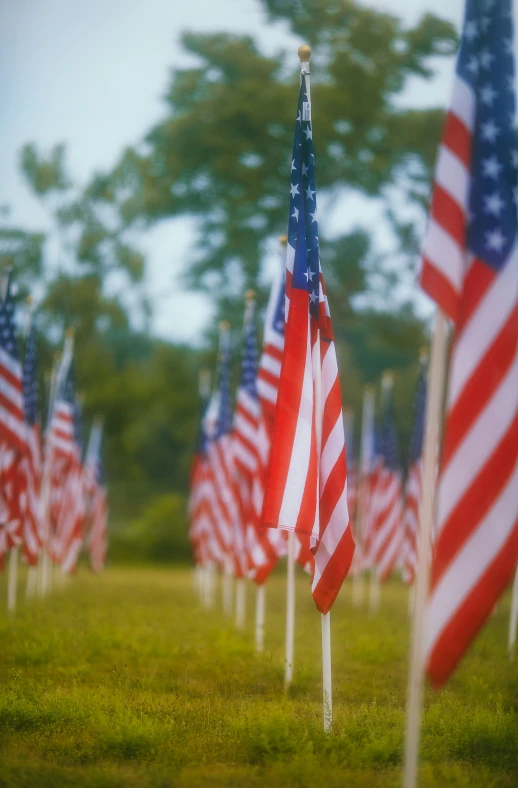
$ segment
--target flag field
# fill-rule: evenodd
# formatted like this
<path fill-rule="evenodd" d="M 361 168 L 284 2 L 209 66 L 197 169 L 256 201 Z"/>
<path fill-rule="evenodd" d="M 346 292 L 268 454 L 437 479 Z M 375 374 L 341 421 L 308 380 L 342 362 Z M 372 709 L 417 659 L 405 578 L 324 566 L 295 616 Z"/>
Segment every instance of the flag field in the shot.
<path fill-rule="evenodd" d="M 297 574 L 294 682 L 288 694 L 283 691 L 285 572 L 274 573 L 267 585 L 265 652 L 259 656 L 254 653 L 255 588 L 248 586 L 246 628 L 241 634 L 222 613 L 220 583 L 212 612 L 199 607 L 189 569 L 109 568 L 99 580 L 81 567 L 75 580 L 43 601 L 24 602 L 25 573 L 20 569 L 20 604 L 14 619 L 0 612 L 0 786 L 228 786 L 399 786 L 401 782 L 408 644 L 408 590 L 398 581 L 384 585 L 379 614 L 370 618 L 365 608 L 352 608 L 350 579 L 345 583 L 333 609 L 333 732 L 322 732 L 320 620 L 309 591 L 307 576 Z M 444 691 L 426 693 L 420 770 L 421 786 L 514 786 L 518 776 L 518 665 L 509 661 L 506 648 L 510 600 L 508 593 Z M 1 591 L 5 597 L 5 573 L 0 579 Z"/>

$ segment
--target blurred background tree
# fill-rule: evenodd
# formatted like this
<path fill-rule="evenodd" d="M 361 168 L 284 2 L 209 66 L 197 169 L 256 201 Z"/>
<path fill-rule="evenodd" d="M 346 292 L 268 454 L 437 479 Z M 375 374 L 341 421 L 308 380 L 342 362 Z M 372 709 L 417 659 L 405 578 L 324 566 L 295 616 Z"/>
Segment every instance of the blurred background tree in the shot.
<path fill-rule="evenodd" d="M 196 65 L 173 71 L 164 99 L 165 117 L 140 141 L 124 151 L 110 172 L 94 174 L 84 189 L 72 183 L 67 171 L 65 147 L 57 144 L 46 156 L 29 143 L 21 150 L 20 165 L 29 187 L 43 201 L 53 224 L 47 235 L 9 226 L 8 217 L 0 231 L 0 256 L 13 256 L 21 300 L 29 288 L 39 296 L 38 322 L 42 333 L 42 352 L 48 367 L 66 326 L 75 325 L 79 384 L 86 396 L 86 417 L 99 410 L 105 415 L 108 471 L 115 519 L 139 518 L 151 499 L 167 493 L 186 495 L 189 464 L 197 427 L 197 370 L 201 360 L 214 361 L 214 330 L 208 329 L 205 351 L 176 346 L 153 338 L 148 325 L 152 307 L 144 287 L 145 259 L 137 243 L 147 228 L 172 217 L 187 216 L 196 218 L 196 242 L 184 267 L 184 286 L 210 294 L 218 317 L 226 316 L 238 327 L 242 321 L 242 293 L 251 286 L 257 290 L 260 305 L 264 305 L 268 287 L 267 272 L 280 233 L 285 229 L 298 65 L 292 52 L 266 57 L 253 37 L 226 34 L 200 35 L 185 33 L 181 43 Z M 443 111 L 403 107 L 401 99 L 410 78 L 431 79 L 437 59 L 453 54 L 456 42 L 452 25 L 426 14 L 414 27 L 405 27 L 396 17 L 344 0 L 259 0 L 272 22 L 285 21 L 295 35 L 312 45 L 314 119 L 321 226 L 321 247 L 342 369 L 344 398 L 359 414 L 363 384 L 376 382 L 385 367 L 396 370 L 395 400 L 404 453 L 411 428 L 411 408 L 419 348 L 426 342 L 426 329 L 410 302 L 395 296 L 402 282 L 412 282 Z M 370 197 L 382 203 L 396 243 L 391 255 L 379 253 L 372 227 L 359 225 L 337 233 L 325 217 L 339 211 L 343 199 Z M 162 508 L 175 507 L 168 498 Z"/>

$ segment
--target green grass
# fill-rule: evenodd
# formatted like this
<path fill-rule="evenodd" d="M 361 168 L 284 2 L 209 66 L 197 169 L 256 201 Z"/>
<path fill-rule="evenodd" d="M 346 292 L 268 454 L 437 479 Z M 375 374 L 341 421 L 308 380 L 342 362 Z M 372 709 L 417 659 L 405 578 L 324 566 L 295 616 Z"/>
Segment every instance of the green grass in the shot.
<path fill-rule="evenodd" d="M 248 628 L 242 635 L 222 616 L 219 595 L 216 610 L 209 613 L 198 606 L 187 569 L 110 569 L 99 579 L 84 571 L 46 601 L 22 602 L 14 620 L 0 613 L 0 786 L 91 786 L 110 788 L 117 786 L 342 786 L 400 786 L 408 640 L 406 589 L 396 582 L 383 589 L 381 612 L 373 618 L 351 606 L 350 586 L 346 584 L 333 609 L 334 726 L 332 735 L 322 733 L 319 617 L 313 605 L 306 577 L 298 577 L 294 686 L 287 695 L 283 690 L 284 576 L 275 575 L 267 589 L 266 652 L 257 658 L 253 645 L 254 589 L 248 588 Z M 505 654 L 509 606 L 507 597 L 445 691 L 426 694 L 420 778 L 421 786 L 518 786 L 518 662 L 510 664 Z M 5 600 L 5 578 L 1 578 L 0 599 Z"/>

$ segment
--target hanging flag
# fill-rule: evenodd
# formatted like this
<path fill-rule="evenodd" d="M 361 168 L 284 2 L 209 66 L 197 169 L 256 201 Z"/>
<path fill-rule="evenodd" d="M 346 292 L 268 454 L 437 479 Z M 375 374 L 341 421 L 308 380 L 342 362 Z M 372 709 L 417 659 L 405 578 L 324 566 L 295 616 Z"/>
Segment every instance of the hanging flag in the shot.
<path fill-rule="evenodd" d="M 315 178 L 310 105 L 306 84 L 307 74 L 301 74 L 301 79 L 293 154 L 286 274 L 286 309 L 285 340 L 275 418 L 274 432 L 263 513 L 264 524 L 309 535 L 315 558 L 312 592 L 317 608 L 324 614 L 330 610 L 351 564 L 354 547 L 347 506 L 347 484 L 345 442 L 340 388 L 335 347 L 319 257 Z"/>
<path fill-rule="evenodd" d="M 0 567 L 3 567 L 5 556 L 11 547 L 22 544 L 22 520 L 20 506 L 20 464 L 24 449 L 25 426 L 23 412 L 22 373 L 17 342 L 16 331 L 15 308 L 12 295 L 10 274 L 7 279 L 6 293 L 0 305 Z"/>
<path fill-rule="evenodd" d="M 23 398 L 25 429 L 24 438 L 24 448 L 21 472 L 23 488 L 23 494 L 21 502 L 22 518 L 22 534 L 23 554 L 26 562 L 30 565 L 36 565 L 42 545 L 43 531 L 41 504 L 42 459 L 41 452 L 41 438 L 38 409 L 37 354 L 35 323 L 31 322 L 26 345 L 23 369 Z"/>
<path fill-rule="evenodd" d="M 397 448 L 397 437 L 391 402 L 391 380 L 385 378 L 386 384 L 382 392 L 382 420 L 375 448 L 375 475 L 370 492 L 369 512 L 368 519 L 369 540 L 367 559 L 367 566 L 376 567 L 380 580 L 386 580 L 396 567 L 401 555 L 402 533 L 402 476 L 398 461 Z"/>
<path fill-rule="evenodd" d="M 438 157 L 428 230 L 423 247 L 422 287 L 453 322 L 454 328 L 437 509 L 437 532 L 426 621 L 425 654 L 428 676 L 435 687 L 448 679 L 513 576 L 518 554 L 518 263 L 516 191 L 518 162 L 515 135 L 514 43 L 511 0 L 485 4 L 483 12 L 479 2 L 468 0 L 457 63 L 453 97 Z"/>
<path fill-rule="evenodd" d="M 417 564 L 417 551 L 421 497 L 422 450 L 423 444 L 427 389 L 427 357 L 423 356 L 421 360 L 421 368 L 415 396 L 414 411 L 414 420 L 410 446 L 410 451 L 408 473 L 405 489 L 405 498 L 403 522 L 402 569 L 404 581 L 409 585 L 413 585 Z"/>
<path fill-rule="evenodd" d="M 101 422 L 97 421 L 93 424 L 85 457 L 84 468 L 84 486 L 88 497 L 87 510 L 89 525 L 87 544 L 91 567 L 94 572 L 100 572 L 105 566 L 107 553 L 108 531 L 107 527 L 108 511 L 107 493 L 104 476 L 102 458 L 102 445 L 103 431 Z"/>
<path fill-rule="evenodd" d="M 219 377 L 218 385 L 209 403 L 204 421 L 207 438 L 207 457 L 210 488 L 208 492 L 210 496 L 210 508 L 214 533 L 224 560 L 238 577 L 241 573 L 237 556 L 241 553 L 242 547 L 241 541 L 242 527 L 238 493 L 235 475 L 235 465 L 232 429 L 232 413 L 230 391 L 230 374 L 231 354 L 229 325 L 225 322 L 221 325 L 220 342 Z"/>
<path fill-rule="evenodd" d="M 280 379 L 284 343 L 286 285 L 286 278 L 285 265 L 279 268 L 272 284 L 266 314 L 264 330 L 264 343 L 257 376 L 257 389 L 261 407 L 269 432 L 273 426 Z M 287 239 L 285 235 L 280 240 L 284 245 Z"/>

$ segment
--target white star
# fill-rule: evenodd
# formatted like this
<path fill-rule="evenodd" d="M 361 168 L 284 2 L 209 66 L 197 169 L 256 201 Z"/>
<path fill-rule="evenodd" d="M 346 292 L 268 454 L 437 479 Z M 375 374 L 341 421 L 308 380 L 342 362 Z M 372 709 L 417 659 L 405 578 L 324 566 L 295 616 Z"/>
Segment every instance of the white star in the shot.
<path fill-rule="evenodd" d="M 308 275 L 309 281 L 312 281 L 312 279 L 315 275 L 315 273 L 308 268 Z"/>
<path fill-rule="evenodd" d="M 308 171 L 309 168 L 303 163 L 302 164 L 302 175 L 305 176 Z"/>
<path fill-rule="evenodd" d="M 489 49 L 487 47 L 480 51 L 480 64 L 482 68 L 486 69 L 490 68 L 491 64 L 494 59 L 494 55 L 490 53 Z"/>
<path fill-rule="evenodd" d="M 491 20 L 491 18 L 486 16 L 487 17 L 482 17 L 480 21 L 480 26 L 483 32 L 487 32 L 487 30 L 490 24 Z"/>
<path fill-rule="evenodd" d="M 308 126 L 305 130 L 304 128 L 304 132 L 306 135 L 307 140 L 312 139 L 312 130 L 310 126 Z"/>
<path fill-rule="evenodd" d="M 301 122 L 301 114 L 299 110 L 297 117 L 296 122 Z"/>
<path fill-rule="evenodd" d="M 312 200 L 315 193 L 315 191 L 311 190 L 311 189 L 310 185 L 307 190 L 306 188 L 306 193 L 307 199 L 308 199 Z"/>
<path fill-rule="evenodd" d="M 478 75 L 479 68 L 479 64 L 477 58 L 474 56 L 472 56 L 469 61 L 467 66 L 467 70 L 474 76 Z"/>
<path fill-rule="evenodd" d="M 483 104 L 492 107 L 497 93 L 490 84 L 486 84 L 488 85 L 483 86 L 481 90 L 481 100 Z"/>
<path fill-rule="evenodd" d="M 495 217 L 499 217 L 501 211 L 505 204 L 497 191 L 495 193 L 484 198 L 485 207 L 484 208 L 485 212 L 494 215 Z"/>
<path fill-rule="evenodd" d="M 293 219 L 294 217 L 296 221 L 298 221 L 299 215 L 299 210 L 296 208 L 294 208 L 294 211 L 292 215 L 291 216 Z"/>
<path fill-rule="evenodd" d="M 484 10 L 489 12 L 493 9 L 495 2 L 495 0 L 485 0 L 484 6 Z"/>
<path fill-rule="evenodd" d="M 314 211 L 316 212 L 311 213 L 310 211 L 310 214 L 312 218 L 312 223 L 317 221 L 317 210 Z"/>
<path fill-rule="evenodd" d="M 474 21 L 470 21 L 465 24 L 464 34 L 468 41 L 473 41 L 478 34 L 477 26 Z"/>
<path fill-rule="evenodd" d="M 316 292 L 312 291 L 310 294 L 310 300 L 312 304 L 318 301 Z"/>
<path fill-rule="evenodd" d="M 304 276 L 305 276 L 307 281 L 309 281 L 310 268 L 309 270 L 308 268 L 306 272 L 304 272 Z"/>
<path fill-rule="evenodd" d="M 501 170 L 502 170 L 502 165 L 498 161 L 497 156 L 490 156 L 489 158 L 482 160 L 483 175 L 490 178 L 497 179 Z"/>
<path fill-rule="evenodd" d="M 483 139 L 489 142 L 495 142 L 497 136 L 500 132 L 500 131 L 491 118 L 487 123 L 481 124 L 481 131 Z"/>
<path fill-rule="evenodd" d="M 292 161 L 292 165 L 291 170 L 296 170 L 295 162 L 294 158 Z"/>
<path fill-rule="evenodd" d="M 498 228 L 493 231 L 487 232 L 486 235 L 486 244 L 489 250 L 493 250 L 497 252 L 501 251 L 503 247 L 505 242 L 505 238 Z"/>
<path fill-rule="evenodd" d="M 292 182 L 290 189 L 291 197 L 295 197 L 295 195 L 299 194 L 298 184 L 293 184 Z"/>

